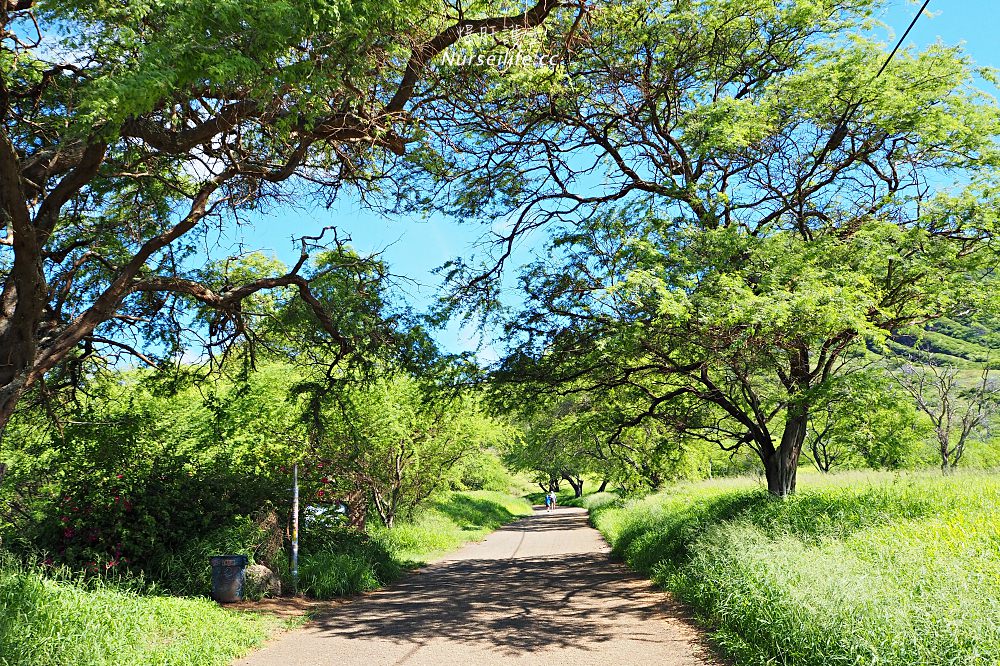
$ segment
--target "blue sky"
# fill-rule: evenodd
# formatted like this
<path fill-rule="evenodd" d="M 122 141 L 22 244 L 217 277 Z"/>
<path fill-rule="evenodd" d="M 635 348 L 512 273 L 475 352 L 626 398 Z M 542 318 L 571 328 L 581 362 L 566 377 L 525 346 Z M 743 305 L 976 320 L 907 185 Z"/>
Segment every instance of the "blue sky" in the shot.
<path fill-rule="evenodd" d="M 410 279 L 400 283 L 401 295 L 419 310 L 427 308 L 439 292 L 440 280 L 432 270 L 456 256 L 471 257 L 473 245 L 487 229 L 472 221 L 464 223 L 440 217 L 398 217 L 389 219 L 367 212 L 347 197 L 328 210 L 321 207 L 287 208 L 254 218 L 252 227 L 243 227 L 238 233 L 247 249 L 261 249 L 288 262 L 293 261 L 298 251 L 291 241 L 291 237 L 314 233 L 326 226 L 333 225 L 351 237 L 354 246 L 363 253 L 382 252 L 394 273 Z M 1000 21 L 1000 0 L 931 0 L 928 13 L 922 16 L 906 41 L 907 46 L 923 47 L 940 40 L 947 45 L 962 44 L 978 65 L 1000 66 L 1000 44 L 996 37 Z M 893 32 L 892 38 L 886 37 L 887 42 L 895 43 L 913 17 L 920 3 L 897 0 L 890 5 L 883 19 Z M 476 331 L 453 324 L 435 335 L 441 345 L 451 351 L 474 350 L 478 337 Z M 528 257 L 532 246 L 540 243 L 540 237 L 528 239 L 518 257 Z M 496 358 L 492 348 L 487 345 L 478 352 L 484 362 Z"/>

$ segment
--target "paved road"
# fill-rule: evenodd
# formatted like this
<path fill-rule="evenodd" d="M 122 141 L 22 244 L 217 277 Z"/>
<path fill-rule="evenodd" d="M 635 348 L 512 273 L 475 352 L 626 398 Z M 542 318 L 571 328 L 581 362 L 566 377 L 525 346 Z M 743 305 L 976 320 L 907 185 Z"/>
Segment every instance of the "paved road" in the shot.
<path fill-rule="evenodd" d="M 558 508 L 549 513 L 543 510 L 508 526 L 385 589 L 337 606 L 332 613 L 317 618 L 303 629 L 290 632 L 237 664 L 243 666 L 398 665 L 419 666 L 529 664 L 536 666 L 559 664 L 613 666 L 617 665 L 702 666 L 716 663 L 672 600 L 623 567 L 608 561 L 608 548 L 598 533 L 587 525 L 586 513 L 580 509 Z"/>

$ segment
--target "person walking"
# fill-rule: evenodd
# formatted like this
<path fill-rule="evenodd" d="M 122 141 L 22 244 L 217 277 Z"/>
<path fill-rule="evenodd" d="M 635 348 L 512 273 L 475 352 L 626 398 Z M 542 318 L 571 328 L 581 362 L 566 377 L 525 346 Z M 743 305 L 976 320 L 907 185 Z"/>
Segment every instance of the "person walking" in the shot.
<path fill-rule="evenodd" d="M 547 510 L 551 511 L 552 507 L 554 507 L 556 503 L 556 494 L 554 490 L 550 490 L 546 497 L 546 502 Z"/>

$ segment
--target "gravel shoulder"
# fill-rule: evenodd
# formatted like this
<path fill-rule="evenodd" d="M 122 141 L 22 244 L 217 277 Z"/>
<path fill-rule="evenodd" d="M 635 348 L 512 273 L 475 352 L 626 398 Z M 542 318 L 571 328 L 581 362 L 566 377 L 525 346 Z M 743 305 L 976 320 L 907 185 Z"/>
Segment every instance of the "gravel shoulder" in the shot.
<path fill-rule="evenodd" d="M 418 571 L 393 586 L 334 607 L 300 629 L 288 633 L 241 661 L 236 666 L 417 665 L 521 664 L 558 663 L 607 666 L 624 665 L 699 666 L 720 664 L 676 601 L 608 558 L 608 548 L 598 532 L 589 526 L 584 509 L 557 508 L 552 511 L 536 510 L 535 514 L 498 530 L 482 542 L 471 544 Z"/>

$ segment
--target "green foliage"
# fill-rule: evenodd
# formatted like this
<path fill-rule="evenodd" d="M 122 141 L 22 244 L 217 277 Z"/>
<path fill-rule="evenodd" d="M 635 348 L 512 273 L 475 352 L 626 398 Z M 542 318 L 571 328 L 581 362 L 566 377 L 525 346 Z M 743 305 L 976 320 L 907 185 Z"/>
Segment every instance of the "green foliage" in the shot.
<path fill-rule="evenodd" d="M 412 520 L 398 522 L 388 528 L 381 526 L 370 528 L 367 534 L 320 522 L 307 525 L 302 538 L 303 549 L 300 563 L 301 591 L 317 598 L 330 598 L 376 589 L 395 581 L 407 567 L 416 565 L 470 541 L 479 539 L 512 520 L 531 513 L 531 505 L 503 493 L 477 491 L 450 493 L 434 499 L 417 512 Z"/>
<path fill-rule="evenodd" d="M 277 537 L 277 549 L 273 546 L 275 539 L 274 533 L 249 517 L 239 515 L 227 518 L 224 524 L 204 534 L 186 533 L 187 540 L 174 549 L 158 549 L 143 566 L 142 570 L 145 576 L 156 582 L 157 587 L 172 594 L 186 596 L 209 596 L 211 589 L 211 570 L 208 560 L 214 556 L 226 554 L 241 554 L 247 556 L 250 564 L 265 564 L 283 578 L 287 576 L 288 563 L 280 533 Z"/>
<path fill-rule="evenodd" d="M 829 382 L 822 390 L 826 392 L 817 401 L 825 408 L 814 412 L 805 444 L 807 451 L 818 469 L 869 467 L 873 469 L 897 469 L 918 467 L 927 462 L 925 441 L 931 434 L 930 424 L 920 416 L 912 400 L 883 369 L 870 369 L 845 374 Z"/>
<path fill-rule="evenodd" d="M 699 0 L 692 2 L 627 2 L 596 8 L 588 17 L 588 36 L 554 77 L 563 82 L 560 90 L 517 91 L 497 101 L 496 122 L 478 118 L 471 141 L 482 155 L 505 154 L 503 179 L 517 180 L 530 195 L 510 203 L 526 219 L 558 229 L 547 251 L 520 275 L 527 305 L 506 317 L 509 349 L 496 377 L 517 384 L 523 394 L 616 395 L 604 414 L 620 428 L 653 421 L 684 434 L 675 445 L 697 438 L 756 451 L 775 494 L 793 492 L 802 439 L 832 380 L 861 366 L 844 362 L 907 327 L 968 310 L 978 316 L 995 308 L 995 291 L 982 287 L 996 261 L 991 245 L 996 230 L 999 117 L 995 103 L 974 88 L 977 72 L 960 49 L 936 45 L 921 53 L 901 50 L 883 70 L 888 55 L 867 29 L 876 1 L 824 0 L 787 3 Z M 568 157 L 553 165 L 549 145 Z M 681 459 L 681 475 L 700 466 Z M 489 309 L 497 300 L 472 304 Z"/>
<path fill-rule="evenodd" d="M 962 368 L 980 368 L 985 364 L 996 366 L 1000 359 L 997 352 L 1000 347 L 1000 329 L 993 309 L 960 314 L 954 318 L 942 317 L 923 327 L 914 327 L 898 331 L 889 344 L 890 351 L 904 358 L 916 358 L 923 362 L 943 366 Z M 984 291 L 995 290 L 991 277 L 980 282 Z"/>
<path fill-rule="evenodd" d="M 510 478 L 491 451 L 508 437 L 511 429 L 484 415 L 472 397 L 458 396 L 399 372 L 364 381 L 336 384 L 323 392 L 321 435 L 310 440 L 312 393 L 301 390 L 306 373 L 290 365 L 268 364 L 251 373 L 190 386 L 165 384 L 162 377 L 143 372 L 116 373 L 89 379 L 79 402 L 56 407 L 61 429 L 50 423 L 52 412 L 25 409 L 12 424 L 4 455 L 12 467 L 0 493 L 7 501 L 0 512 L 0 540 L 27 560 L 56 562 L 97 573 L 130 569 L 176 594 L 208 594 L 208 556 L 240 552 L 284 575 L 288 572 L 282 534 L 273 511 L 285 512 L 293 464 L 299 463 L 301 493 L 307 506 L 336 507 L 352 496 L 352 511 L 381 510 L 391 519 L 410 516 L 421 503 L 449 485 L 506 492 Z"/>
<path fill-rule="evenodd" d="M 332 491 L 336 496 L 361 487 L 384 525 L 391 526 L 398 516 L 408 516 L 423 502 L 461 473 L 460 461 L 468 455 L 480 455 L 501 445 L 510 435 L 510 428 L 483 413 L 472 395 L 454 395 L 402 372 L 383 372 L 365 384 L 347 386 L 331 393 L 320 388 L 312 429 L 316 433 L 315 454 L 331 467 L 325 472 L 329 487 L 317 490 L 325 496 Z"/>
<path fill-rule="evenodd" d="M 121 567 L 144 572 L 176 592 L 206 594 L 205 561 L 192 565 L 213 547 L 246 548 L 257 542 L 250 520 L 235 517 L 255 515 L 271 501 L 281 499 L 287 481 L 277 468 L 289 451 L 288 443 L 261 437 L 260 426 L 280 424 L 281 405 L 273 402 L 275 394 L 260 396 L 260 388 L 274 384 L 275 376 L 264 374 L 242 388 L 228 387 L 206 400 L 194 389 L 163 395 L 134 373 L 89 382 L 87 398 L 58 417 L 67 421 L 61 429 L 50 423 L 39 437 L 21 438 L 22 431 L 15 421 L 15 437 L 8 437 L 11 472 L 0 491 L 9 501 L 0 535 L 5 546 L 31 559 L 47 559 L 95 572 Z M 252 433 L 245 416 L 251 403 L 257 404 L 257 433 Z M 28 423 L 40 417 L 25 413 Z"/>
<path fill-rule="evenodd" d="M 480 490 L 504 493 L 509 491 L 513 482 L 512 475 L 495 452 L 487 450 L 482 450 L 471 452 L 460 460 L 453 471 L 452 490 Z"/>
<path fill-rule="evenodd" d="M 326 514 L 307 519 L 301 534 L 300 575 L 299 591 L 314 598 L 327 599 L 380 588 L 398 579 L 403 571 L 403 567 L 381 543 L 366 533 L 344 526 L 335 517 Z"/>
<path fill-rule="evenodd" d="M 990 476 L 955 477 L 856 475 L 834 477 L 784 500 L 777 500 L 744 479 L 684 486 L 644 499 L 595 506 L 592 517 L 619 556 L 691 605 L 711 624 L 721 645 L 745 664 L 994 664 L 1000 657 L 1000 631 L 994 620 L 1000 606 L 997 510 L 1000 506 L 1000 483 Z"/>
<path fill-rule="evenodd" d="M 5 561 L 0 564 L 0 663 L 11 666 L 67 666 L 224 665 L 261 643 L 283 624 L 271 616 L 227 611 L 208 599 L 184 599 L 145 595 L 93 582 L 88 584 L 51 580 L 37 570 L 20 568 Z"/>
<path fill-rule="evenodd" d="M 468 541 L 481 539 L 503 525 L 517 518 L 530 515 L 533 509 L 527 501 L 502 493 L 483 491 L 451 493 L 431 501 L 411 522 L 400 523 L 390 528 L 377 527 L 371 529 L 372 536 L 401 562 L 421 563 L 455 548 Z"/>
<path fill-rule="evenodd" d="M 320 599 L 329 599 L 377 589 L 394 581 L 395 577 L 380 577 L 376 570 L 376 563 L 365 551 L 356 551 L 347 553 L 320 551 L 307 556 L 303 556 L 300 563 L 300 592 L 308 596 Z"/>

